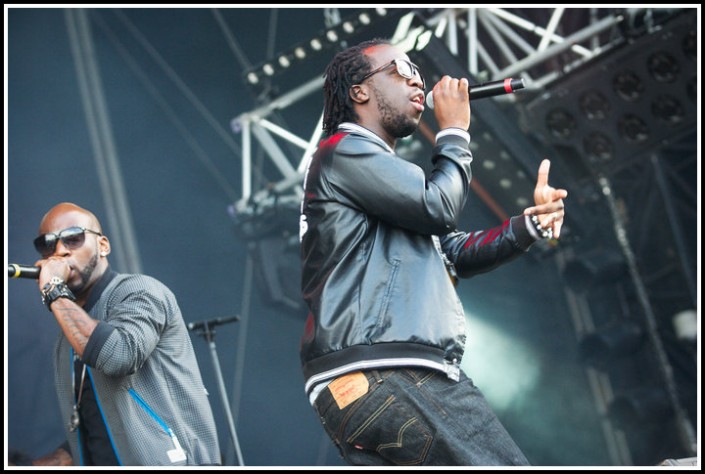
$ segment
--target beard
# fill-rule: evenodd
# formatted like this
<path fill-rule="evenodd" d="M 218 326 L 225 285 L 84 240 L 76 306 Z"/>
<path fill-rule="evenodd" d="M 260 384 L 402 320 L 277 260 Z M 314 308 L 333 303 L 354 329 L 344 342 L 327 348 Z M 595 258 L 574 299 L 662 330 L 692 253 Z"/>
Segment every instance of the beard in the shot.
<path fill-rule="evenodd" d="M 392 137 L 401 138 L 411 135 L 416 129 L 418 125 L 417 121 L 409 116 L 394 110 L 392 106 L 377 89 L 373 85 L 372 89 L 374 90 L 378 104 L 378 109 L 380 113 L 381 121 L 383 127 Z"/>
<path fill-rule="evenodd" d="M 78 272 L 80 278 L 80 282 L 74 285 L 69 286 L 69 289 L 75 294 L 80 294 L 90 280 L 91 277 L 98 263 L 98 256 L 96 252 L 93 256 L 88 263 L 83 269 Z"/>

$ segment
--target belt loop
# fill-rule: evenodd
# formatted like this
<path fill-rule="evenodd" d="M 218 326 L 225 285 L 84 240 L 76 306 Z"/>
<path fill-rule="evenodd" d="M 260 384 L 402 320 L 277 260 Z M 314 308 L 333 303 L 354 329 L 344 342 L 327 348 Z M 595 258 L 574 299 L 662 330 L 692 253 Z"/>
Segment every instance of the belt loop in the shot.
<path fill-rule="evenodd" d="M 381 375 L 378 370 L 374 369 L 373 368 L 370 372 L 370 373 L 374 380 L 374 382 L 378 383 L 378 384 L 383 382 Z"/>

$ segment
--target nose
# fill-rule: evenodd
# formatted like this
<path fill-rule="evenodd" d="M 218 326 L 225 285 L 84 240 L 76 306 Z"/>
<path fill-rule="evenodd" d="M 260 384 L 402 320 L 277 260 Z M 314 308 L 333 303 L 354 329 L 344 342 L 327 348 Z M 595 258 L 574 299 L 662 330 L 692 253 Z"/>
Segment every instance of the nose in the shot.
<path fill-rule="evenodd" d="M 416 86 L 417 87 L 422 90 L 425 90 L 425 86 L 424 81 L 420 74 L 419 70 L 415 70 L 413 75 L 411 79 L 408 79 L 410 85 Z"/>
<path fill-rule="evenodd" d="M 55 249 L 53 253 L 53 255 L 67 255 L 70 253 L 70 249 L 64 245 L 63 241 L 61 239 L 57 239 L 57 241 Z"/>

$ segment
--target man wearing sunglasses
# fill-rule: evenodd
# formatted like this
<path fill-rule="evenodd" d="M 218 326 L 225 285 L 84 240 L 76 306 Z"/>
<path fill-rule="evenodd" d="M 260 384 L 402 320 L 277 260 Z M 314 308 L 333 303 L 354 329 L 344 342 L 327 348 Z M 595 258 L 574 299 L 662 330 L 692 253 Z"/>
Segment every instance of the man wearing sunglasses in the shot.
<path fill-rule="evenodd" d="M 220 451 L 214 419 L 189 335 L 174 294 L 159 281 L 146 275 L 117 273 L 110 268 L 108 260 L 112 245 L 94 214 L 72 203 L 60 203 L 47 212 L 41 221 L 34 245 L 42 258 L 35 264 L 41 268 L 38 282 L 42 300 L 61 328 L 54 355 L 55 380 L 62 419 L 66 428 L 67 441 L 53 453 L 34 461 L 35 465 L 167 465 L 220 465 Z"/>
<path fill-rule="evenodd" d="M 438 131 L 432 157 L 433 169 L 427 176 L 421 168 L 395 154 L 396 140 L 415 132 L 424 109 L 425 78 L 402 50 L 383 40 L 371 40 L 337 53 L 326 69 L 324 85 L 324 138 L 310 162 L 305 176 L 300 228 L 302 264 L 302 294 L 310 309 L 300 347 L 306 392 L 325 429 L 347 462 L 356 465 L 525 465 L 529 463 L 490 408 L 482 394 L 460 368 L 466 338 L 464 310 L 454 287 L 458 280 L 494 269 L 525 253 L 534 242 L 545 237 L 558 238 L 563 220 L 566 191 L 548 186 L 549 161 L 543 160 L 534 193 L 535 205 L 493 229 L 467 232 L 455 228 L 470 191 L 472 156 L 469 147 L 470 110 L 467 80 L 444 76 L 433 88 Z"/>

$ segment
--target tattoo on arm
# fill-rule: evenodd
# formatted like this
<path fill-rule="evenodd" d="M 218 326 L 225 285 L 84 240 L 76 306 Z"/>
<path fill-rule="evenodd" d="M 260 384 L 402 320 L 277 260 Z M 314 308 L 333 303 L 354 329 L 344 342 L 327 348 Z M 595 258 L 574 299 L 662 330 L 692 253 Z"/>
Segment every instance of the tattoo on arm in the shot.
<path fill-rule="evenodd" d="M 53 311 L 64 333 L 71 344 L 81 356 L 89 338 L 98 323 L 89 316 L 81 309 L 65 306 L 57 307 L 53 304 Z"/>

